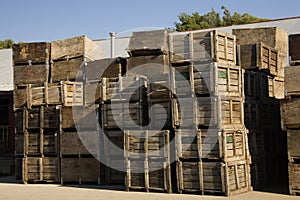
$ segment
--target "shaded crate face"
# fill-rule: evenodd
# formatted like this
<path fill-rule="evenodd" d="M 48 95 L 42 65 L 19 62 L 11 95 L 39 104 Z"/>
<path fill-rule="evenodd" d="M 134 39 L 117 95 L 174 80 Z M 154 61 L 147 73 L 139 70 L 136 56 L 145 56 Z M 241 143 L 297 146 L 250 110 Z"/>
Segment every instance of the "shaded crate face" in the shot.
<path fill-rule="evenodd" d="M 258 95 L 258 91 L 257 93 L 258 87 L 258 76 L 256 72 L 251 72 L 247 70 L 246 69 L 244 76 L 244 88 L 245 96 L 248 97 L 256 98 Z"/>
<path fill-rule="evenodd" d="M 213 97 L 198 97 L 200 98 L 196 98 L 196 104 L 195 108 L 197 112 L 196 115 L 197 119 L 196 123 L 200 126 L 213 126 L 217 124 L 218 123 L 217 116 L 217 112 L 216 114 L 217 108 L 217 100 Z"/>
<path fill-rule="evenodd" d="M 148 76 L 148 81 L 147 85 L 148 91 L 147 90 L 148 99 L 166 99 L 170 99 L 172 94 L 171 94 L 170 75 L 168 74 L 159 74 L 157 75 L 153 75 L 149 77 Z"/>
<path fill-rule="evenodd" d="M 290 67 L 285 67 L 285 81 L 284 79 L 285 88 L 287 92 L 288 95 L 296 95 L 300 93 L 300 89 L 298 81 L 298 79 L 300 75 L 300 69 L 296 66 L 288 66 Z"/>
<path fill-rule="evenodd" d="M 132 172 L 144 171 L 145 167 L 145 165 L 144 160 L 131 160 L 133 161 L 128 161 L 127 165 L 129 164 L 131 172 L 129 174 L 127 171 L 127 187 L 132 188 L 138 187 L 139 188 L 144 188 L 145 186 L 145 174 L 143 173 L 134 173 Z"/>
<path fill-rule="evenodd" d="M 43 127 L 46 128 L 51 128 L 58 129 L 60 126 L 60 109 L 59 109 L 55 107 L 44 107 L 43 113 L 44 115 Z"/>
<path fill-rule="evenodd" d="M 25 113 L 24 109 L 19 110 L 15 111 L 15 127 L 16 133 L 23 133 L 25 130 Z"/>
<path fill-rule="evenodd" d="M 103 97 L 102 92 L 103 90 L 101 81 L 90 81 L 84 85 L 85 105 L 87 106 L 101 103 L 103 99 L 101 98 Z"/>
<path fill-rule="evenodd" d="M 47 70 L 49 70 L 47 65 L 26 65 L 22 66 L 14 66 L 14 83 L 15 85 L 30 84 L 40 84 L 44 83 L 48 81 L 49 71 Z"/>
<path fill-rule="evenodd" d="M 126 172 L 125 174 L 126 169 L 124 161 L 124 159 L 119 160 L 117 159 L 112 159 L 108 161 L 105 161 L 109 163 L 109 166 L 118 166 L 118 169 L 123 169 L 120 171 L 116 169 L 105 166 L 105 184 L 118 185 L 123 185 L 125 184 L 125 180 Z"/>
<path fill-rule="evenodd" d="M 176 148 L 177 157 L 182 158 L 188 159 L 195 158 L 200 158 L 201 154 L 201 144 L 198 140 L 201 138 L 201 134 L 199 131 L 191 130 L 178 130 L 175 132 L 176 140 L 176 144 L 177 150 Z"/>
<path fill-rule="evenodd" d="M 300 164 L 298 163 L 289 163 L 289 186 L 292 193 L 293 191 L 294 190 L 299 191 L 300 189 L 300 182 L 299 184 L 300 176 Z"/>
<path fill-rule="evenodd" d="M 40 108 L 34 108 L 30 110 L 26 110 L 26 123 L 27 121 L 26 127 L 29 128 L 36 129 L 41 127 L 41 112 Z"/>
<path fill-rule="evenodd" d="M 291 56 L 291 60 L 294 61 L 299 61 L 300 59 L 299 42 L 300 44 L 300 35 L 298 34 L 296 35 L 289 35 L 289 55 Z"/>
<path fill-rule="evenodd" d="M 173 99 L 172 102 L 172 108 L 173 124 L 178 127 L 189 127 L 197 125 L 196 119 L 196 113 L 194 113 L 197 108 L 195 104 L 195 102 L 193 98 L 180 98 L 178 99 Z"/>
<path fill-rule="evenodd" d="M 300 126 L 299 122 L 300 118 L 300 99 L 296 98 L 292 98 L 294 99 L 288 99 L 281 102 L 281 113 L 282 119 L 283 129 L 293 128 L 297 128 L 297 130 Z"/>
<path fill-rule="evenodd" d="M 106 137 L 104 140 L 104 145 L 105 157 L 109 159 L 116 158 L 124 159 L 124 151 L 123 153 L 124 147 L 124 133 L 121 131 L 108 131 L 104 133 Z M 123 154 L 120 154 L 121 153 Z"/>
<path fill-rule="evenodd" d="M 252 160 L 251 169 L 251 183 L 255 189 L 256 188 L 259 189 L 259 188 L 263 188 L 266 183 L 266 166 L 264 162 L 253 162 Z"/>
<path fill-rule="evenodd" d="M 245 125 L 248 129 L 252 128 L 258 128 L 260 123 L 259 119 L 260 117 L 259 106 L 259 102 L 254 100 L 253 102 L 249 101 L 244 103 L 244 112 L 245 122 L 244 120 Z"/>
<path fill-rule="evenodd" d="M 166 129 L 172 127 L 171 106 L 171 102 L 167 101 L 163 102 L 151 102 L 148 104 L 149 108 L 149 124 L 151 127 L 152 128 L 159 128 Z"/>
<path fill-rule="evenodd" d="M 288 153 L 289 157 L 300 157 L 300 130 L 288 130 L 287 133 L 288 150 Z"/>
<path fill-rule="evenodd" d="M 13 60 L 15 64 L 21 63 L 25 63 L 29 61 L 33 62 L 34 63 L 47 63 L 45 62 L 49 61 L 50 53 L 50 43 L 43 42 L 39 42 L 37 43 L 24 43 L 14 44 L 13 47 Z"/>
<path fill-rule="evenodd" d="M 14 110 L 16 110 L 23 107 L 27 106 L 27 87 L 25 86 L 21 86 L 17 87 L 17 85 L 14 90 Z"/>
<path fill-rule="evenodd" d="M 256 131 L 258 132 L 250 132 L 248 135 L 248 142 L 250 154 L 252 159 L 254 163 L 263 159 L 264 159 L 265 155 L 265 146 L 264 133 L 260 131 Z"/>
<path fill-rule="evenodd" d="M 83 77 L 83 67 L 85 62 L 83 57 L 78 57 L 80 58 L 75 58 L 53 62 L 53 64 L 51 68 L 51 80 L 54 82 L 58 82 L 66 80 L 81 80 Z"/>

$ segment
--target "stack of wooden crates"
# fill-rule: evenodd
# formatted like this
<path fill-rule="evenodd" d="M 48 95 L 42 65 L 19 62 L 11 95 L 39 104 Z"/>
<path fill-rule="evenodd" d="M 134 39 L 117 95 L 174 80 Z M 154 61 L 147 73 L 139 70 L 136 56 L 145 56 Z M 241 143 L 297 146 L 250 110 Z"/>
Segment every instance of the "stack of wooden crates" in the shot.
<path fill-rule="evenodd" d="M 300 47 L 300 35 L 291 35 L 289 39 L 290 62 L 291 66 L 285 68 L 285 87 L 286 97 L 281 103 L 282 129 L 286 132 L 287 136 L 287 149 L 289 164 L 288 162 L 289 171 L 289 188 L 290 194 L 295 195 L 299 195 L 300 193 L 300 145 L 300 131 L 299 104 L 300 100 L 299 96 L 300 92 L 299 82 L 300 68 L 299 64 L 300 56 L 299 45 Z"/>
<path fill-rule="evenodd" d="M 90 182 L 98 182 L 99 172 L 100 170 L 98 161 L 92 157 L 82 144 L 76 131 L 75 121 L 80 119 L 73 119 L 73 112 L 83 107 L 83 68 L 85 62 L 93 56 L 93 51 L 96 47 L 95 43 L 84 36 L 59 41 L 55 41 L 51 43 L 21 43 L 13 45 L 13 50 L 15 93 L 14 99 L 16 130 L 16 172 L 17 178 L 21 179 L 25 182 L 77 182 L 85 181 Z M 87 135 L 96 128 L 88 126 Z M 89 173 L 85 173 L 87 168 L 93 169 Z M 80 127 L 81 131 L 85 129 Z"/>
<path fill-rule="evenodd" d="M 286 160 L 285 151 L 285 138 L 280 126 L 280 99 L 284 98 L 284 69 L 287 59 L 287 46 L 288 36 L 286 32 L 278 28 L 255 28 L 251 29 L 241 29 L 233 30 L 233 34 L 237 36 L 237 43 L 239 46 L 240 54 L 239 58 L 241 66 L 245 71 L 244 81 L 245 83 L 245 123 L 249 131 L 248 135 L 250 152 L 252 159 L 251 171 L 252 183 L 255 189 L 262 189 L 269 185 L 283 183 L 285 175 L 281 172 L 286 171 L 284 165 Z"/>

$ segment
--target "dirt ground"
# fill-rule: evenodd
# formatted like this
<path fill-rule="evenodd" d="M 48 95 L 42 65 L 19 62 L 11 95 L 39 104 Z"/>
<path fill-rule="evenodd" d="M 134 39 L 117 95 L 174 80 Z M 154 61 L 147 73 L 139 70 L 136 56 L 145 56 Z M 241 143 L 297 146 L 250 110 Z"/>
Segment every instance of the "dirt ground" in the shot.
<path fill-rule="evenodd" d="M 0 199 L 11 200 L 19 200 L 17 199 L 27 200 L 81 200 L 85 199 L 90 200 L 99 200 L 103 199 L 116 200 L 122 199 L 123 200 L 141 200 L 139 199 L 148 200 L 194 200 L 192 199 L 199 200 L 205 199 L 212 200 L 224 199 L 235 200 L 281 200 L 285 200 L 300 199 L 300 196 L 292 196 L 280 194 L 263 192 L 251 192 L 231 197 L 213 196 L 201 196 L 197 195 L 177 194 L 151 193 L 131 192 L 127 192 L 120 190 L 114 190 L 117 188 L 104 189 L 106 188 L 87 186 L 62 186 L 58 185 L 38 184 L 29 184 L 25 185 L 20 183 L 16 183 L 7 181 L 0 181 Z"/>

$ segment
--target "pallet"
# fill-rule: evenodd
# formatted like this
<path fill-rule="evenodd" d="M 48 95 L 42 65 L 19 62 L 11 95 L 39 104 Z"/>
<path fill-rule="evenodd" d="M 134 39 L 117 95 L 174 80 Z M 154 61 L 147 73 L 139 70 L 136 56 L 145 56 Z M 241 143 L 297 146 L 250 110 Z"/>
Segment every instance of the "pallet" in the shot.
<path fill-rule="evenodd" d="M 252 70 L 260 70 L 269 74 L 276 76 L 278 71 L 278 52 L 276 49 L 269 46 L 261 42 L 260 43 L 250 44 L 240 45 L 241 55 L 241 67 L 245 69 Z"/>
<path fill-rule="evenodd" d="M 172 92 L 177 96 L 188 96 L 219 95 L 224 95 L 238 97 L 242 97 L 244 88 L 243 87 L 244 70 L 242 70 L 240 66 L 235 66 L 223 64 L 215 62 L 207 63 L 194 62 L 183 66 L 171 67 L 171 84 Z"/>
<path fill-rule="evenodd" d="M 246 161 L 239 161 L 230 163 L 214 162 L 189 162 L 177 161 L 177 172 L 178 190 L 180 193 L 187 192 L 197 192 L 203 195 L 205 192 L 216 193 L 221 193 L 230 196 L 241 193 L 251 191 L 249 166 Z"/>
<path fill-rule="evenodd" d="M 236 40 L 234 35 L 224 33 L 215 30 L 211 31 L 203 32 L 193 31 L 181 33 L 174 32 L 169 34 L 169 47 L 171 54 L 171 62 L 176 63 L 181 62 L 185 60 L 189 61 L 214 62 L 222 63 L 232 65 L 232 66 L 236 65 Z"/>

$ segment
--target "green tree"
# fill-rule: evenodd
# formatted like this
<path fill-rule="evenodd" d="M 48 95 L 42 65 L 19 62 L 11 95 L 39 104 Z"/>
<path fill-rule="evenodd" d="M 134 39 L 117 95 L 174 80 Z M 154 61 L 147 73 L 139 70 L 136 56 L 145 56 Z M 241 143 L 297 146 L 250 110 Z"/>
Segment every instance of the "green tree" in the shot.
<path fill-rule="evenodd" d="M 236 12 L 232 15 L 230 11 L 224 6 L 222 6 L 223 14 L 222 18 L 220 14 L 213 9 L 209 12 L 203 15 L 201 15 L 197 12 L 193 13 L 190 15 L 186 13 L 181 13 L 178 17 L 180 22 L 175 22 L 175 26 L 177 31 L 184 31 L 202 29 L 218 27 L 223 26 L 227 26 L 239 24 L 243 24 L 257 22 L 267 21 L 269 19 L 259 18 L 251 15 L 247 13 L 245 13 L 241 14 Z"/>
<path fill-rule="evenodd" d="M 14 44 L 13 40 L 9 39 L 5 39 L 5 40 L 0 41 L 0 49 L 3 49 L 12 48 L 13 42 Z"/>

